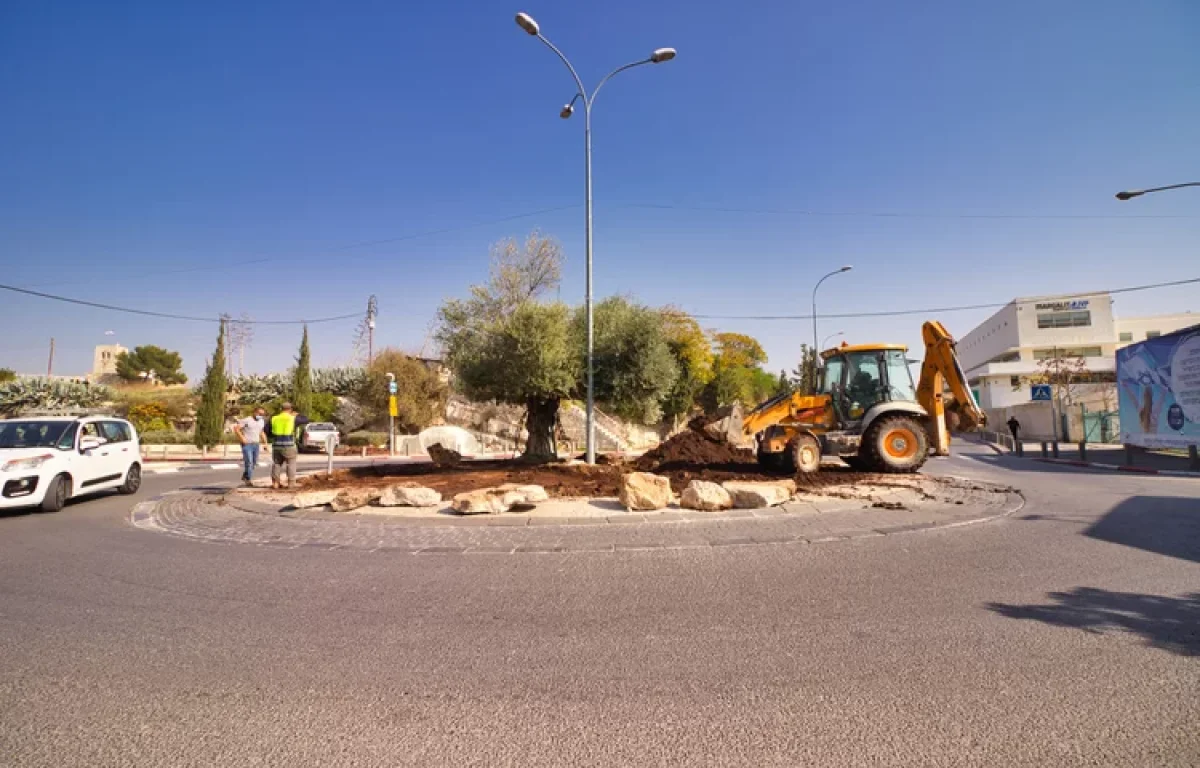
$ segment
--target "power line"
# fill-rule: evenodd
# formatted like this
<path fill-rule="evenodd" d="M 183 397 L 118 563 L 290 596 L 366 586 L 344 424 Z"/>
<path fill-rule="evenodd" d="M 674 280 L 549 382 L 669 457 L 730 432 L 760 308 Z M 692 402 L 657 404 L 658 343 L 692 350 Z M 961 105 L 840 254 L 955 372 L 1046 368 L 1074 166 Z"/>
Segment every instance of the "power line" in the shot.
<path fill-rule="evenodd" d="M 1140 219 L 1197 219 L 1195 215 L 1128 214 L 1124 215 L 1096 214 L 974 214 L 939 212 L 833 211 L 802 209 L 750 208 L 711 206 L 696 206 L 642 203 L 629 203 L 613 207 L 658 210 L 674 210 L 711 213 L 739 213 L 773 215 L 788 215 L 814 217 L 847 218 L 922 219 L 971 219 L 994 220 L 1099 220 Z"/>
<path fill-rule="evenodd" d="M 972 310 L 1002 308 L 1013 301 L 997 303 L 984 303 L 968 305 L 889 311 L 849 313 L 821 313 L 819 317 L 832 319 L 839 318 L 843 319 L 873 317 L 887 317 L 920 314 L 932 314 Z M 1200 283 L 1200 277 L 1173 281 L 1072 294 L 1054 296 L 1055 299 L 1067 299 L 1090 296 L 1098 294 L 1117 294 L 1190 284 Z M 709 320 L 760 320 L 765 321 L 788 320 L 812 320 L 812 314 L 798 315 L 725 315 L 691 314 L 693 318 Z M 1036 303 L 1040 299 L 1031 299 L 1019 302 L 1023 304 Z"/>
<path fill-rule="evenodd" d="M 204 317 L 165 313 L 130 308 L 66 297 L 3 284 L 0 284 L 0 289 L 8 291 L 71 304 L 142 316 L 198 322 L 215 323 L 221 322 L 221 317 Z M 360 317 L 358 312 L 343 315 L 305 320 L 238 320 L 247 324 L 260 325 L 290 325 L 327 323 Z"/>

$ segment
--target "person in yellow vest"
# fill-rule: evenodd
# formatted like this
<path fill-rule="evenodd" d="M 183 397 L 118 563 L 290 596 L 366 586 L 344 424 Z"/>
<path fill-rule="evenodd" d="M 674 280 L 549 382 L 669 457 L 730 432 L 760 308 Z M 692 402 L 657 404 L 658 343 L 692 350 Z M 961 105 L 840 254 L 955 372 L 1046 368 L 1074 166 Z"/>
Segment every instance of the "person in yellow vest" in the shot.
<path fill-rule="evenodd" d="M 291 403 L 284 402 L 281 408 L 281 412 L 273 416 L 270 421 L 270 429 L 272 445 L 272 465 L 271 476 L 273 488 L 290 488 L 295 481 L 298 453 L 296 438 L 296 428 L 297 416 Z M 286 468 L 286 486 L 281 482 Z"/>

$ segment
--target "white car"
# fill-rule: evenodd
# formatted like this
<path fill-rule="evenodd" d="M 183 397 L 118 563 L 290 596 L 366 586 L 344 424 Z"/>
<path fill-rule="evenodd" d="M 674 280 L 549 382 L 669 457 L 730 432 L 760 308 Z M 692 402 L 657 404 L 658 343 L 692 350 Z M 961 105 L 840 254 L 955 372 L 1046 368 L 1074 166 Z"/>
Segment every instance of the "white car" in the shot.
<path fill-rule="evenodd" d="M 327 441 L 329 437 L 333 439 L 335 448 L 340 444 L 340 438 L 336 425 L 326 422 L 311 422 L 303 426 L 299 447 L 301 451 L 309 450 L 323 452 L 327 451 Z"/>
<path fill-rule="evenodd" d="M 81 417 L 34 417 L 0 420 L 0 509 L 40 506 L 43 511 L 56 511 L 62 508 L 68 499 L 108 489 L 115 489 L 124 494 L 135 494 L 141 486 L 141 461 L 138 437 L 133 425 L 122 419 L 99 416 Z"/>

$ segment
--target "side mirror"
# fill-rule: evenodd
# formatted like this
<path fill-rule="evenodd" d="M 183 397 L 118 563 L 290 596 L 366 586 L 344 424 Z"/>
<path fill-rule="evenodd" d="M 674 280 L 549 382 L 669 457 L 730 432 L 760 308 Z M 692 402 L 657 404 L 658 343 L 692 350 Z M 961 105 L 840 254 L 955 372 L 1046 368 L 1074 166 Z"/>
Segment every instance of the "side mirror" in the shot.
<path fill-rule="evenodd" d="M 99 440 L 94 438 L 83 438 L 80 442 L 80 453 L 86 453 L 100 447 L 101 444 Z"/>

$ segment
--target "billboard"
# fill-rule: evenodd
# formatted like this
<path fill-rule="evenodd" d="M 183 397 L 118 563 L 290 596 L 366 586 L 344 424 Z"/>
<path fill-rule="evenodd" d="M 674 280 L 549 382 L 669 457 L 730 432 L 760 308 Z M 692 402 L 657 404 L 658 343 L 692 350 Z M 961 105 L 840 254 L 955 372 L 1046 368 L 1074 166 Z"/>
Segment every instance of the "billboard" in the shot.
<path fill-rule="evenodd" d="M 1116 360 L 1122 442 L 1149 448 L 1183 447 L 1200 444 L 1200 325 L 1128 346 L 1116 351 Z"/>

